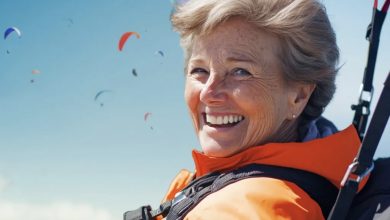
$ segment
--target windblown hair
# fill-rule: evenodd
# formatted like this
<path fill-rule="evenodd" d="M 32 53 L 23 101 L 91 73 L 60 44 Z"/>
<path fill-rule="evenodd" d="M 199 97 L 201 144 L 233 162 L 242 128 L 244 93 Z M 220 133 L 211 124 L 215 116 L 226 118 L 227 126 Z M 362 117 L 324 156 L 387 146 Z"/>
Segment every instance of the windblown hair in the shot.
<path fill-rule="evenodd" d="M 190 0 L 185 3 L 177 6 L 175 11 L 171 17 L 171 21 L 174 28 L 180 35 L 181 39 L 181 45 L 185 53 L 185 66 L 187 66 L 189 57 L 191 56 L 193 43 L 196 36 L 208 34 L 218 25 L 232 17 L 242 17 L 262 30 L 272 33 L 278 37 L 281 45 L 280 50 L 278 55 L 282 71 L 287 82 L 299 82 L 314 83 L 316 87 L 303 113 L 304 118 L 309 120 L 320 116 L 325 108 L 329 103 L 333 96 L 335 91 L 335 79 L 338 69 L 339 52 L 334 31 L 333 31 L 324 6 L 316 0 Z"/>

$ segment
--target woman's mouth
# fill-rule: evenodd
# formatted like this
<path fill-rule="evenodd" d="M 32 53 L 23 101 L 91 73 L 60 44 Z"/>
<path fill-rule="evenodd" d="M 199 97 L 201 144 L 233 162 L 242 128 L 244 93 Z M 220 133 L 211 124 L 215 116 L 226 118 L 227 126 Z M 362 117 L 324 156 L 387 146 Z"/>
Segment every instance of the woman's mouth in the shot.
<path fill-rule="evenodd" d="M 223 115 L 211 115 L 204 113 L 202 113 L 205 124 L 211 127 L 232 127 L 236 125 L 243 120 L 244 120 L 244 116 L 240 115 L 229 114 Z"/>

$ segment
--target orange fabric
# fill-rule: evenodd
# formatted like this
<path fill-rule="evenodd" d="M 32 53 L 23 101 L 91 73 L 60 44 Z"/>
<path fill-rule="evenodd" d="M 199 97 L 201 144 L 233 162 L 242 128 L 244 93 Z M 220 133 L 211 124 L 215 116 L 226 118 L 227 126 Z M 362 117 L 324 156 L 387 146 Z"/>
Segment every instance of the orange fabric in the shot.
<path fill-rule="evenodd" d="M 261 177 L 263 178 L 253 178 L 245 179 L 225 187 L 219 191 L 209 195 L 198 204 L 192 211 L 188 213 L 184 219 L 188 220 L 201 219 L 213 220 L 216 219 L 227 220 L 231 219 L 238 220 L 249 220 L 256 219 L 267 220 L 282 219 L 311 220 L 323 220 L 321 208 L 304 192 L 294 184 L 271 178 Z"/>
<path fill-rule="evenodd" d="M 255 163 L 281 166 L 294 168 L 312 172 L 320 175 L 326 178 L 336 186 L 339 187 L 341 181 L 348 166 L 357 154 L 360 146 L 360 140 L 352 124 L 346 129 L 328 137 L 305 142 L 287 143 L 272 143 L 261 146 L 252 147 L 240 153 L 227 158 L 221 158 L 209 157 L 197 151 L 193 150 L 193 156 L 196 167 L 196 178 L 217 170 L 224 171 L 232 170 L 248 164 Z"/>
<path fill-rule="evenodd" d="M 186 187 L 193 178 L 194 176 L 194 174 L 189 171 L 185 169 L 182 169 L 172 182 L 170 186 L 166 195 L 162 201 L 162 203 L 166 201 L 171 200 L 174 198 L 176 193 L 179 192 Z M 163 218 L 161 215 L 156 217 L 156 220 L 162 220 Z"/>
<path fill-rule="evenodd" d="M 184 187 L 188 185 L 189 182 L 193 179 L 194 175 L 194 174 L 188 171 L 189 170 L 182 169 L 172 182 L 165 197 L 164 196 L 163 202 L 168 200 L 172 200 L 175 196 L 176 193 L 181 191 Z"/>
<path fill-rule="evenodd" d="M 346 129 L 328 137 L 301 143 L 274 143 L 253 147 L 230 157 L 224 158 L 209 157 L 195 150 L 192 152 L 196 170 L 196 179 L 210 172 L 219 171 L 229 171 L 253 163 L 274 165 L 294 168 L 309 171 L 321 175 L 338 187 L 348 166 L 356 155 L 360 146 L 360 140 L 352 124 Z M 260 177 L 240 181 L 227 186 L 219 191 L 209 195 L 204 199 L 184 218 L 190 220 L 197 219 L 295 219 L 323 219 L 321 210 L 317 203 L 308 196 L 304 191 L 294 184 L 289 182 L 270 178 Z M 165 199 L 172 199 L 176 193 L 183 189 L 192 178 L 189 172 L 185 174 L 181 171 L 172 184 Z M 368 177 L 359 185 L 360 189 L 364 186 Z"/>

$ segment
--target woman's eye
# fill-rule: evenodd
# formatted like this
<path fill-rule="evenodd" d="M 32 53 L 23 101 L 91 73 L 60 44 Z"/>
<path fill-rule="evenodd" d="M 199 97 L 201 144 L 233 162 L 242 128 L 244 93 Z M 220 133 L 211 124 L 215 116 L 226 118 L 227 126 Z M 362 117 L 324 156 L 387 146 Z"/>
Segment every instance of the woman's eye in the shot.
<path fill-rule="evenodd" d="M 233 76 L 243 78 L 248 78 L 252 76 L 252 74 L 248 71 L 244 69 L 240 68 L 234 68 L 232 72 Z"/>
<path fill-rule="evenodd" d="M 191 75 L 197 74 L 201 75 L 204 74 L 208 74 L 208 71 L 204 70 L 206 69 L 200 68 L 193 68 L 190 72 Z"/>

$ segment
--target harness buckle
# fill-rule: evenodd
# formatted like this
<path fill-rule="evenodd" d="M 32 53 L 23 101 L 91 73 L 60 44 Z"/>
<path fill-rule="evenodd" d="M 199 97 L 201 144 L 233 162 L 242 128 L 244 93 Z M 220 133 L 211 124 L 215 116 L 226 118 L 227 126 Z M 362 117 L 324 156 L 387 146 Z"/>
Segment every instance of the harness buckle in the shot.
<path fill-rule="evenodd" d="M 344 187 L 347 182 L 347 181 L 351 181 L 355 182 L 359 184 L 365 177 L 369 175 L 374 168 L 374 163 L 372 162 L 370 166 L 371 167 L 368 167 L 360 174 L 355 173 L 359 165 L 359 161 L 355 161 L 349 165 L 347 170 L 341 182 L 341 187 Z"/>
<path fill-rule="evenodd" d="M 370 104 L 372 100 L 374 92 L 374 88 L 372 86 L 370 91 L 364 90 L 364 88 L 363 84 L 361 84 L 360 91 L 359 99 L 359 103 L 362 103 L 363 105 L 366 109 L 363 110 L 366 110 L 361 112 L 365 115 L 367 115 L 369 114 L 369 110 Z"/>
<path fill-rule="evenodd" d="M 185 191 L 181 191 L 177 193 L 176 194 L 173 200 L 172 201 L 172 206 L 176 205 L 178 203 L 184 199 L 187 198 L 187 197 L 184 192 Z"/>
<path fill-rule="evenodd" d="M 364 87 L 362 83 L 359 90 L 360 96 L 359 94 L 358 104 L 354 104 L 351 106 L 352 110 L 358 111 L 360 114 L 360 116 L 368 116 L 370 113 L 370 106 L 373 96 L 374 92 L 374 88 L 372 87 L 370 91 L 364 90 Z"/>

